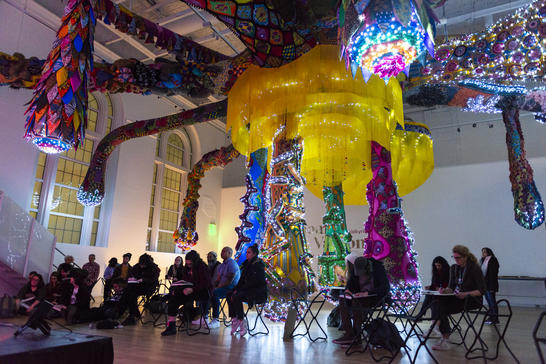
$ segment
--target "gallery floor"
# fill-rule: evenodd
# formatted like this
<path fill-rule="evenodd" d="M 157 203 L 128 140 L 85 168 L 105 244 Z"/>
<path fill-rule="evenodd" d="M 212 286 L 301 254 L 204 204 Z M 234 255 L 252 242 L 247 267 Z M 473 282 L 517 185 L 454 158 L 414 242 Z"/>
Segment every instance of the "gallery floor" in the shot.
<path fill-rule="evenodd" d="M 202 363 L 263 363 L 267 364 L 288 363 L 373 363 L 369 353 L 356 353 L 347 357 L 343 350 L 330 341 L 342 333 L 336 329 L 326 327 L 326 317 L 330 307 L 325 307 L 318 318 L 328 334 L 328 341 L 318 341 L 312 344 L 307 337 L 299 337 L 283 342 L 283 324 L 266 321 L 271 332 L 266 336 L 247 337 L 230 336 L 230 328 L 213 329 L 210 335 L 188 336 L 184 333 L 169 337 L 160 337 L 161 328 L 138 324 L 132 327 L 110 330 L 97 330 L 86 324 L 81 324 L 70 326 L 73 331 L 80 333 L 109 336 L 113 337 L 115 363 Z M 532 329 L 542 309 L 535 308 L 514 308 L 514 315 L 507 334 L 507 341 L 521 363 L 538 363 L 539 359 L 532 338 Z M 439 363 L 465 363 L 464 348 L 451 344 L 451 350 L 442 352 L 434 352 Z M 482 336 L 487 342 L 492 344 L 497 336 L 491 326 L 486 326 Z M 501 363 L 515 362 L 503 346 L 500 351 L 500 355 L 496 362 Z M 419 352 L 418 363 L 433 363 L 424 349 Z M 20 317 L 15 319 L 5 319 L 1 321 L 19 324 L 24 323 L 24 318 Z M 406 354 L 397 356 L 395 363 L 409 363 Z M 417 339 L 411 339 L 410 348 L 417 346 Z M 318 329 L 314 328 L 312 332 L 318 335 Z M 60 329 L 58 325 L 53 324 L 53 329 Z M 426 327 L 428 323 L 423 323 L 421 327 Z M 435 340 L 428 341 L 433 344 Z"/>

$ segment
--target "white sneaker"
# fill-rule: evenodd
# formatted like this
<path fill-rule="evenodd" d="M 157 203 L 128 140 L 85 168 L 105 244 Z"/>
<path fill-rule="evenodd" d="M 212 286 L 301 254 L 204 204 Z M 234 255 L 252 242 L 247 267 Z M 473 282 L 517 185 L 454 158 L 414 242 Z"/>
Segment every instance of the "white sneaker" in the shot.
<path fill-rule="evenodd" d="M 447 341 L 447 339 L 441 339 L 439 343 L 431 346 L 432 349 L 435 350 L 442 351 L 449 350 L 449 345 Z"/>
<path fill-rule="evenodd" d="M 209 328 L 213 329 L 218 328 L 220 327 L 220 323 L 218 319 L 214 318 L 209 322 Z"/>
<path fill-rule="evenodd" d="M 231 334 L 234 335 L 235 335 L 241 323 L 241 321 L 237 320 L 239 319 L 234 317 L 232 320 L 231 330 Z"/>

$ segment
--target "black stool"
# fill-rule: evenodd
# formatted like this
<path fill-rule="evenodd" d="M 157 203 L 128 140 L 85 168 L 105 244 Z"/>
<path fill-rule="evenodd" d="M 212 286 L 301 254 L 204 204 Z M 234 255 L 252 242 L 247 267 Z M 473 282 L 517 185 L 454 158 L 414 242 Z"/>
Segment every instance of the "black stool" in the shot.
<path fill-rule="evenodd" d="M 254 320 L 253 326 L 251 328 L 248 318 L 248 314 L 251 308 L 251 306 L 247 304 L 247 308 L 244 314 L 244 319 L 247 326 L 247 331 L 250 336 L 254 336 L 263 334 L 264 335 L 269 335 L 269 329 L 266 324 L 263 318 L 263 314 L 264 310 L 267 300 L 266 301 L 254 302 L 253 306 L 256 312 L 256 316 Z M 264 326 L 266 331 L 257 331 L 256 328 L 259 320 L 261 321 L 263 326 Z"/>

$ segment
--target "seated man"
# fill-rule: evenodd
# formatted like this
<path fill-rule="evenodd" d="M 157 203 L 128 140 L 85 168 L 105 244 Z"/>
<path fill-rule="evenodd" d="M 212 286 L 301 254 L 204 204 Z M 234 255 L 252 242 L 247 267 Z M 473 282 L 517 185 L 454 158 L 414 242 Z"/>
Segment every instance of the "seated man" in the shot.
<path fill-rule="evenodd" d="M 210 328 L 218 328 L 220 325 L 219 321 L 220 301 L 221 298 L 225 298 L 227 293 L 233 289 L 238 284 L 240 277 L 240 268 L 232 257 L 233 251 L 231 247 L 224 247 L 221 252 L 221 258 L 223 259 L 223 263 L 217 268 L 217 272 L 214 278 L 213 285 L 212 305 L 213 311 L 213 319 L 210 323 Z"/>
<path fill-rule="evenodd" d="M 346 286 L 344 295 L 340 297 L 339 306 L 342 327 L 345 332 L 343 336 L 333 341 L 335 344 L 347 345 L 352 343 L 355 338 L 359 339 L 364 313 L 379 302 L 390 293 L 390 285 L 383 264 L 379 261 L 372 258 L 367 258 L 360 256 L 354 260 L 353 268 L 349 270 L 349 277 Z M 353 320 L 351 321 L 351 311 Z"/>
<path fill-rule="evenodd" d="M 156 264 L 153 261 L 150 255 L 145 253 L 140 256 L 138 264 L 132 267 L 129 273 L 127 287 L 124 292 L 120 302 L 120 314 L 122 314 L 128 306 L 129 312 L 129 316 L 124 320 L 123 324 L 124 326 L 136 324 L 136 318 L 140 316 L 138 308 L 138 296 L 143 295 L 149 296 L 154 293 L 159 284 L 159 274 L 160 270 Z"/>
<path fill-rule="evenodd" d="M 248 247 L 246 254 L 246 259 L 242 265 L 241 270 L 241 276 L 239 281 L 234 290 L 227 293 L 227 299 L 229 310 L 229 315 L 232 319 L 232 326 L 231 333 L 234 334 L 239 330 L 241 336 L 246 335 L 246 330 L 244 318 L 244 313 L 243 302 L 247 302 L 250 306 L 256 303 L 264 302 L 267 300 L 268 292 L 265 276 L 265 264 L 258 256 L 259 251 L 258 246 L 255 244 Z"/>
<path fill-rule="evenodd" d="M 124 288 L 126 285 L 125 281 L 119 277 L 112 280 L 112 288 L 114 293 L 108 298 L 104 301 L 100 307 L 91 308 L 88 314 L 84 316 L 80 316 L 80 322 L 88 322 L 104 320 L 117 320 L 122 314 L 121 310 L 122 308 L 120 303 L 123 296 Z"/>
<path fill-rule="evenodd" d="M 192 250 L 186 254 L 185 261 L 185 266 L 180 280 L 171 284 L 167 311 L 168 309 L 167 328 L 160 334 L 163 336 L 175 335 L 177 331 L 176 326 L 176 319 L 180 306 L 184 304 L 184 315 L 190 315 L 190 306 L 194 301 L 198 301 L 202 312 L 207 312 L 210 295 L 212 286 L 207 265 L 201 258 L 197 252 Z M 198 321 L 192 323 L 200 325 L 202 318 Z"/>

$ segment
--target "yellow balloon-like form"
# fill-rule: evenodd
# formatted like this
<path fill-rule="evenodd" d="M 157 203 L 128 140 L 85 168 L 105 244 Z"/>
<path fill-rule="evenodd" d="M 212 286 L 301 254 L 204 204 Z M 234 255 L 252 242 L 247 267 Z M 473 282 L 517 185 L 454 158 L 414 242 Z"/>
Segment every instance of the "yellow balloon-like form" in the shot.
<path fill-rule="evenodd" d="M 350 177 L 357 171 L 369 171 L 371 154 L 370 142 L 375 141 L 386 146 L 390 145 L 391 136 L 398 124 L 404 126 L 402 92 L 397 80 L 393 77 L 387 82 L 374 75 L 365 83 L 360 72 L 354 79 L 339 59 L 337 46 L 321 45 L 287 65 L 272 70 L 252 66 L 238 79 L 228 96 L 227 130 L 231 129 L 232 143 L 240 153 L 247 156 L 254 151 L 271 145 L 276 133 L 284 127 L 288 138 L 302 137 L 304 146 L 301 170 L 308 186 L 316 186 L 321 189 L 318 196 L 322 196 L 322 186 L 335 186 Z M 364 199 L 365 190 L 360 191 Z"/>
<path fill-rule="evenodd" d="M 426 125 L 409 121 L 405 121 L 404 129 L 399 126 L 392 135 L 388 149 L 390 149 L 393 178 L 397 184 L 399 196 L 407 195 L 424 183 L 430 176 L 434 168 L 433 141 L 429 130 Z M 367 186 L 372 177 L 371 171 L 367 170 L 357 170 L 348 178 L 343 182 L 344 198 L 345 205 L 366 205 L 367 203 L 365 195 Z M 322 188 L 312 185 L 305 186 L 317 197 L 322 198 Z"/>

